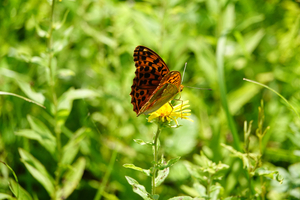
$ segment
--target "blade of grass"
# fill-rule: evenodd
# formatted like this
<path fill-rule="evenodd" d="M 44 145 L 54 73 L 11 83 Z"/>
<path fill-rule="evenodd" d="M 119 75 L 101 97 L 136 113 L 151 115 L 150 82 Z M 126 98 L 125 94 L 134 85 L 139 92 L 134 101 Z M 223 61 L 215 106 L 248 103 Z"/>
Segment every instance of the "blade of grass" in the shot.
<path fill-rule="evenodd" d="M 249 79 L 243 78 L 243 80 L 254 83 L 258 85 L 262 86 L 268 89 L 276 94 L 282 99 L 283 99 L 283 100 L 289 108 L 293 110 L 294 112 L 298 117 L 300 120 L 300 116 L 299 114 L 296 110 L 288 101 L 288 100 L 283 97 L 283 96 L 273 89 L 265 85 L 255 81 Z"/>
<path fill-rule="evenodd" d="M 17 97 L 22 99 L 31 103 L 33 103 L 43 108 L 44 108 L 46 107 L 32 100 L 22 96 L 12 93 L 0 91 L 0 95 L 9 95 Z"/>
<path fill-rule="evenodd" d="M 19 193 L 20 195 L 19 189 L 20 191 L 19 186 L 19 184 L 18 179 L 13 169 L 6 163 L 2 161 L 0 161 L 2 163 L 5 165 L 6 165 L 6 166 L 12 173 L 14 177 L 17 184 L 17 192 L 13 191 L 12 188 L 14 187 L 11 187 L 11 190 L 13 193 L 17 198 L 17 200 L 19 199 Z"/>
<path fill-rule="evenodd" d="M 224 68 L 224 56 L 226 41 L 228 32 L 224 32 L 218 40 L 217 46 L 216 57 L 217 68 L 219 87 L 220 87 L 221 99 L 222 105 L 224 109 L 228 123 L 230 129 L 233 137 L 234 142 L 234 146 L 236 150 L 241 151 L 240 143 L 235 124 L 232 116 L 230 112 L 228 107 L 227 96 L 227 92 L 225 83 Z"/>
<path fill-rule="evenodd" d="M 100 200 L 102 196 L 107 183 L 110 175 L 113 169 L 114 164 L 117 156 L 118 149 L 116 147 L 113 152 L 112 153 L 112 154 L 108 167 L 101 184 L 100 184 L 95 197 L 94 200 Z"/>

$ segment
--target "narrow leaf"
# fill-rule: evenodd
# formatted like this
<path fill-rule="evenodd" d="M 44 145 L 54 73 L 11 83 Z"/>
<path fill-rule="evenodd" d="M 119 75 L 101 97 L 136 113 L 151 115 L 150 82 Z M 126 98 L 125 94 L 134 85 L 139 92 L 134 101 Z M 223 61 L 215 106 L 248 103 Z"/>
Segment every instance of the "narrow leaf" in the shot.
<path fill-rule="evenodd" d="M 142 172 L 148 176 L 152 175 L 150 174 L 150 170 L 143 169 L 134 165 L 135 164 L 124 164 L 123 167 L 132 169 L 138 171 Z"/>
<path fill-rule="evenodd" d="M 46 189 L 49 195 L 52 195 L 55 190 L 54 187 L 54 181 L 50 175 L 48 173 L 45 167 L 35 158 L 28 152 L 23 149 L 19 148 L 19 153 L 22 159 L 21 160 L 24 164 L 27 169 L 34 178 Z"/>
<path fill-rule="evenodd" d="M 29 122 L 31 127 L 34 131 L 40 135 L 39 139 L 38 140 L 41 145 L 45 147 L 46 150 L 51 153 L 52 156 L 55 156 L 56 148 L 56 139 L 46 125 L 41 121 L 36 118 L 29 115 L 27 115 L 28 122 Z M 32 136 L 34 135 L 31 132 Z M 36 137 L 38 136 L 33 136 Z"/>
<path fill-rule="evenodd" d="M 132 186 L 134 192 L 138 194 L 145 200 L 154 200 L 151 196 L 146 190 L 144 186 L 139 184 L 136 180 L 128 176 L 125 176 L 125 177 L 130 185 Z"/>
<path fill-rule="evenodd" d="M 161 171 L 162 170 L 166 168 L 170 167 L 174 164 L 179 161 L 181 157 L 176 157 L 178 158 L 174 158 L 168 161 L 167 164 L 161 165 L 158 167 Z"/>
<path fill-rule="evenodd" d="M 143 145 L 147 145 L 151 146 L 154 144 L 151 142 L 144 142 L 143 140 L 139 139 L 133 139 L 135 143 L 136 142 L 138 144 Z"/>
<path fill-rule="evenodd" d="M 95 92 L 91 90 L 85 89 L 80 89 L 74 90 L 76 89 L 71 88 L 60 97 L 58 101 L 58 114 L 57 112 L 58 123 L 62 125 L 65 121 L 69 115 L 71 111 L 73 103 L 74 100 L 77 99 L 89 98 L 98 96 L 99 95 Z"/>
<path fill-rule="evenodd" d="M 10 195 L 4 193 L 0 193 L 0 200 L 5 199 L 5 200 L 8 199 L 13 199 L 14 197 Z"/>
<path fill-rule="evenodd" d="M 19 197 L 16 199 L 24 200 L 32 200 L 32 198 L 28 192 L 23 188 L 15 181 L 11 179 L 10 181 L 11 185 L 11 189 L 13 189 L 15 191 L 19 191 L 17 196 Z"/>
<path fill-rule="evenodd" d="M 5 92 L 0 91 L 0 95 L 9 95 L 17 97 L 22 99 L 31 103 L 33 103 L 43 108 L 44 108 L 46 107 L 40 104 L 39 103 L 27 98 L 13 93 Z"/>
<path fill-rule="evenodd" d="M 66 173 L 63 178 L 63 185 L 57 193 L 56 195 L 58 199 L 67 199 L 70 195 L 75 189 L 79 183 L 83 174 L 85 168 L 86 162 L 84 158 L 82 157 L 80 157 L 72 166 Z"/>
<path fill-rule="evenodd" d="M 287 99 L 283 97 L 283 96 L 273 89 L 263 84 L 249 79 L 243 78 L 243 80 L 253 83 L 254 83 L 261 86 L 266 88 L 273 92 L 281 98 L 290 109 L 294 111 L 294 112 L 298 117 L 300 120 L 300 116 L 296 109 L 289 103 Z"/>
<path fill-rule="evenodd" d="M 17 80 L 17 82 L 22 91 L 30 98 L 39 103 L 39 104 L 43 104 L 45 100 L 45 97 L 43 96 L 44 95 L 33 90 L 28 82 L 20 81 Z"/>
<path fill-rule="evenodd" d="M 283 183 L 283 178 L 276 169 L 275 171 L 274 169 L 274 171 L 266 169 L 261 167 L 262 168 L 258 168 L 255 170 L 255 174 L 259 176 L 262 176 L 270 178 L 277 181 L 281 184 Z"/>
<path fill-rule="evenodd" d="M 63 20 L 61 22 L 57 22 L 54 26 L 55 30 L 56 30 L 60 29 L 62 25 L 64 25 L 65 22 L 67 17 L 70 10 L 67 10 L 64 15 Z"/>
<path fill-rule="evenodd" d="M 179 197 L 175 197 L 168 199 L 171 200 L 201 200 L 204 198 L 196 198 L 198 197 L 194 198 L 187 196 L 177 196 Z"/>
<path fill-rule="evenodd" d="M 155 179 L 155 186 L 157 187 L 162 184 L 164 180 L 165 180 L 169 173 L 169 168 L 164 168 L 166 169 L 160 170 L 159 169 L 158 174 L 156 178 Z"/>
<path fill-rule="evenodd" d="M 85 137 L 88 131 L 89 133 L 90 129 L 82 128 L 76 131 L 76 132 L 69 141 L 63 148 L 63 152 L 62 161 L 60 161 L 64 164 L 68 164 L 72 163 L 79 150 L 80 144 L 80 143 Z"/>

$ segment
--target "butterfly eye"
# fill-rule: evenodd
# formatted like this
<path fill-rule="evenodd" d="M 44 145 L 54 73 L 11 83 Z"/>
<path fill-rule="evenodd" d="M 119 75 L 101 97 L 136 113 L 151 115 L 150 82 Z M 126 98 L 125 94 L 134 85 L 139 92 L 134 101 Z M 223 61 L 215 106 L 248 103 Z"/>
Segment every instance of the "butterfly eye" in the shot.
<path fill-rule="evenodd" d="M 180 85 L 180 92 L 183 90 L 184 86 L 182 85 Z"/>

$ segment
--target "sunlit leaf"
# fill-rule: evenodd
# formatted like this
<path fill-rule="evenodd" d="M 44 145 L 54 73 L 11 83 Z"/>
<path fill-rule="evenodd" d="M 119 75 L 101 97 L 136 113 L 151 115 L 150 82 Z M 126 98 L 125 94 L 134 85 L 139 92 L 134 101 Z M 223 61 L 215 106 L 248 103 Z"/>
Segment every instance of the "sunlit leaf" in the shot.
<path fill-rule="evenodd" d="M 204 200 L 204 198 L 194 198 L 187 196 L 177 196 L 179 197 L 174 197 L 167 200 Z"/>
<path fill-rule="evenodd" d="M 150 142 L 144 142 L 143 140 L 139 139 L 133 139 L 135 143 L 136 141 L 137 144 L 144 145 L 148 145 L 152 146 L 154 144 Z"/>
<path fill-rule="evenodd" d="M 90 132 L 90 129 L 82 128 L 76 131 L 76 132 L 69 141 L 63 148 L 63 153 L 61 161 L 64 164 L 70 164 L 74 161 L 73 160 L 77 154 L 79 150 L 80 146 L 80 144 L 85 137 L 88 132 Z"/>
<path fill-rule="evenodd" d="M 284 182 L 283 181 L 283 178 L 279 173 L 278 171 L 273 171 L 263 168 L 258 168 L 255 170 L 255 174 L 259 176 L 262 176 L 270 178 L 275 180 L 279 182 L 280 183 Z"/>
<path fill-rule="evenodd" d="M 71 193 L 75 190 L 81 179 L 85 168 L 86 162 L 84 158 L 82 157 L 80 157 L 67 171 L 63 177 L 64 182 L 63 183 L 61 188 L 57 191 L 56 195 L 58 199 L 64 199 L 68 198 Z"/>
<path fill-rule="evenodd" d="M 170 167 L 174 164 L 179 161 L 181 157 L 177 157 L 177 158 L 170 159 L 169 162 L 168 160 L 166 164 L 161 164 L 157 167 L 161 170 L 162 170 L 166 168 Z"/>
<path fill-rule="evenodd" d="M 11 179 L 10 181 L 11 185 L 11 188 L 16 192 L 17 190 L 18 192 L 19 190 L 18 199 L 23 200 L 31 200 L 33 199 L 29 193 L 29 192 L 24 189 L 24 188 L 19 185 L 20 184 Z"/>
<path fill-rule="evenodd" d="M 132 164 L 124 164 L 123 167 L 132 169 L 138 171 L 142 172 L 148 176 L 152 175 L 150 174 L 150 170 L 143 169 Z"/>
<path fill-rule="evenodd" d="M 39 103 L 27 98 L 16 94 L 5 92 L 0 91 L 0 95 L 6 95 L 15 96 L 24 100 L 35 104 L 41 107 L 45 108 L 43 105 L 39 104 Z"/>
<path fill-rule="evenodd" d="M 145 200 L 152 200 L 155 199 L 151 197 L 151 196 L 146 190 L 144 186 L 139 184 L 136 180 L 128 176 L 125 176 L 125 177 L 130 185 L 132 186 L 134 192 L 138 194 Z"/>
<path fill-rule="evenodd" d="M 167 177 L 169 173 L 170 168 L 169 170 L 169 168 L 166 168 L 162 170 L 159 170 L 156 178 L 155 179 L 155 186 L 157 187 L 162 184 Z"/>
<path fill-rule="evenodd" d="M 19 147 L 19 152 L 22 159 L 21 160 L 27 169 L 34 178 L 45 188 L 49 195 L 53 194 L 55 190 L 54 187 L 54 181 L 40 161 L 35 158 L 28 152 L 20 148 Z"/>
<path fill-rule="evenodd" d="M 21 81 L 17 81 L 17 82 L 19 86 L 22 90 L 28 97 L 41 104 L 43 104 L 45 100 L 45 98 L 42 93 L 35 92 L 33 88 L 31 88 L 30 84 L 26 82 Z"/>
<path fill-rule="evenodd" d="M 54 157 L 56 150 L 56 139 L 48 128 L 43 122 L 36 118 L 29 115 L 28 114 L 27 118 L 30 125 L 33 131 L 35 131 L 35 133 L 32 132 L 27 130 L 18 132 L 16 134 L 27 137 L 26 133 L 27 135 L 28 133 L 28 138 L 34 139 L 38 140 L 41 145 L 44 146 Z M 39 135 L 39 136 L 37 135 L 38 133 Z"/>

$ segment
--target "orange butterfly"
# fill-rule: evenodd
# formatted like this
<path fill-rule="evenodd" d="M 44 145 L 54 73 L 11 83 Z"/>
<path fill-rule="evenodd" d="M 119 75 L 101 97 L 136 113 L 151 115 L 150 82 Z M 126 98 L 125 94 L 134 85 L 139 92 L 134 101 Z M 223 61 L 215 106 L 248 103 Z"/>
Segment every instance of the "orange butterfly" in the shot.
<path fill-rule="evenodd" d="M 131 102 L 133 105 L 133 109 L 137 114 L 137 116 L 144 114 L 148 114 L 153 112 L 157 110 L 166 103 L 173 99 L 178 93 L 182 91 L 183 87 L 181 84 L 181 75 L 179 71 L 170 71 L 169 69 L 161 57 L 152 50 L 144 46 L 137 46 L 134 51 L 134 60 L 136 68 L 135 74 L 137 74 L 133 80 L 133 84 L 130 89 L 132 89 L 130 94 L 131 98 Z"/>

